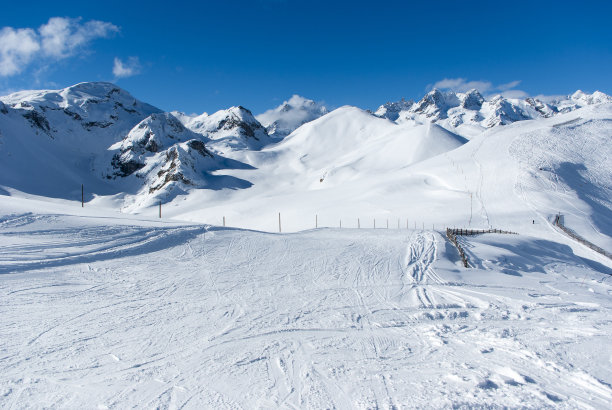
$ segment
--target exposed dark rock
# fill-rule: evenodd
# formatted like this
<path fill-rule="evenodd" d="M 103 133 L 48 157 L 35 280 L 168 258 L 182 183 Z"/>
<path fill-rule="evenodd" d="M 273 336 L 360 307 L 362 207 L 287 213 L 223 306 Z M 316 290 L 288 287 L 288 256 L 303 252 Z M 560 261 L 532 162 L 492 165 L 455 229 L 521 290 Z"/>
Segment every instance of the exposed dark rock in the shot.
<path fill-rule="evenodd" d="M 151 138 L 149 138 L 144 148 L 148 151 L 154 153 L 159 151 L 159 147 L 155 140 Z"/>
<path fill-rule="evenodd" d="M 205 145 L 202 141 L 198 140 L 189 140 L 187 144 L 189 148 L 190 148 L 196 151 L 201 155 L 205 157 L 208 156 L 212 158 L 213 156 L 211 152 L 206 149 Z"/>
<path fill-rule="evenodd" d="M 529 97 L 524 100 L 530 105 L 544 117 L 548 118 L 558 113 L 558 110 L 554 107 L 547 104 L 537 99 Z"/>
<path fill-rule="evenodd" d="M 155 192 L 162 188 L 166 185 L 171 182 L 181 182 L 186 185 L 194 185 L 191 181 L 185 178 L 183 174 L 179 172 L 175 173 L 166 172 L 164 180 L 160 183 L 154 186 L 150 187 L 149 192 L 150 194 Z M 159 176 L 163 175 L 163 171 L 162 174 L 158 174 Z"/>
<path fill-rule="evenodd" d="M 94 127 L 102 128 L 106 128 L 114 124 L 111 122 L 105 122 L 93 121 L 91 122 L 87 122 L 82 124 L 84 128 L 88 129 L 89 130 Z"/>
<path fill-rule="evenodd" d="M 50 126 L 48 120 L 42 115 L 35 110 L 31 110 L 23 114 L 23 117 L 27 119 L 33 126 L 39 128 L 49 135 L 50 132 Z"/>
<path fill-rule="evenodd" d="M 126 177 L 132 174 L 145 166 L 146 165 L 135 160 L 123 161 L 120 154 L 115 154 L 112 159 L 111 165 L 117 170 L 114 175 L 122 177 Z"/>
<path fill-rule="evenodd" d="M 461 103 L 461 107 L 466 109 L 475 110 L 480 110 L 485 100 L 480 93 L 476 90 L 471 90 L 466 93 L 465 97 Z"/>
<path fill-rule="evenodd" d="M 126 108 L 123 104 L 119 102 L 115 102 L 115 104 L 114 106 L 116 110 L 118 107 L 129 113 L 136 113 L 138 112 L 134 109 L 130 108 Z"/>
<path fill-rule="evenodd" d="M 78 121 L 82 120 L 82 117 L 77 113 L 73 112 L 66 108 L 63 110 L 65 114 L 69 116 Z"/>

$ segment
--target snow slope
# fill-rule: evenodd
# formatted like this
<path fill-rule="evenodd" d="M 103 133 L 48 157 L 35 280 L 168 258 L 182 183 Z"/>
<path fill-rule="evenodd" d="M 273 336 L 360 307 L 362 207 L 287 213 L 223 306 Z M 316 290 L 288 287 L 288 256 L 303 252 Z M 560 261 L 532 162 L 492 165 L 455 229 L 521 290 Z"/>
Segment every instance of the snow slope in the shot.
<path fill-rule="evenodd" d="M 281 139 L 288 135 L 303 124 L 314 120 L 328 113 L 328 108 L 324 105 L 297 95 L 293 95 L 288 101 L 285 101 L 277 107 L 260 114 L 256 117 L 266 129 L 269 135 L 275 138 Z"/>
<path fill-rule="evenodd" d="M 354 107 L 345 106 L 300 127 L 281 142 L 257 152 L 248 152 L 248 157 L 237 157 L 242 161 L 253 165 L 257 170 L 223 171 L 228 175 L 247 180 L 254 184 L 250 189 L 221 192 L 193 192 L 169 214 L 189 220 L 219 223 L 224 215 L 232 226 L 273 231 L 278 230 L 274 216 L 278 211 L 285 215 L 287 231 L 313 228 L 316 214 L 321 215 L 321 226 L 338 226 L 341 217 L 355 225 L 359 216 L 366 218 L 389 215 L 382 207 L 387 200 L 376 192 L 390 176 L 405 172 L 410 165 L 454 149 L 468 141 L 433 124 L 399 125 Z M 386 203 L 393 208 L 406 207 L 405 202 Z"/>
<path fill-rule="evenodd" d="M 142 407 L 169 408 L 293 408 L 456 407 L 607 408 L 612 398 L 612 373 L 609 365 L 612 325 L 610 267 L 575 255 L 571 246 L 522 235 L 486 235 L 462 240 L 476 269 L 461 268 L 456 251 L 437 231 L 384 229 L 322 229 L 282 235 L 141 219 L 57 204 L 42 210 L 45 203 L 12 198 L 0 204 L 0 352 L 0 406 L 4 408 L 39 407 L 85 408 Z"/>
<path fill-rule="evenodd" d="M 199 118 L 161 112 L 104 83 L 80 85 L 63 90 L 2 97 L 0 116 L 0 408 L 138 408 L 349 408 L 454 407 L 607 408 L 612 401 L 611 340 L 612 261 L 566 236 L 550 223 L 559 211 L 570 229 L 606 250 L 612 249 L 612 106 L 605 95 L 581 93 L 540 107 L 537 118 L 483 126 L 484 118 L 502 119 L 523 102 L 507 107 L 508 100 L 481 101 L 476 94 L 432 97 L 432 103 L 393 121 L 347 105 L 300 126 L 282 140 L 272 138 L 247 109 L 236 107 Z M 463 268 L 456 249 L 440 233 L 448 226 L 507 229 L 519 234 L 459 237 L 473 269 Z M 85 207 L 80 207 L 80 183 L 87 184 Z M 448 123 L 460 115 L 466 121 L 455 127 Z"/>
<path fill-rule="evenodd" d="M 549 223 L 558 212 L 567 215 L 566 224 L 590 241 L 605 249 L 612 249 L 612 226 L 610 222 L 612 169 L 606 159 L 611 157 L 612 105 L 602 104 L 583 108 L 546 119 L 519 122 L 501 127 L 495 127 L 468 142 L 434 124 L 405 123 L 400 125 L 351 107 L 344 107 L 301 127 L 282 142 L 250 156 L 248 162 L 258 169 L 231 171 L 227 174 L 252 182 L 253 186 L 247 190 L 226 192 L 194 192 L 170 211 L 172 215 L 189 220 L 220 224 L 225 215 L 230 226 L 277 232 L 279 211 L 286 231 L 294 231 L 321 226 L 338 227 L 342 221 L 344 227 L 372 227 L 376 218 L 379 227 L 402 225 L 435 227 L 452 226 L 484 228 L 495 227 L 555 240 L 559 235 Z"/>

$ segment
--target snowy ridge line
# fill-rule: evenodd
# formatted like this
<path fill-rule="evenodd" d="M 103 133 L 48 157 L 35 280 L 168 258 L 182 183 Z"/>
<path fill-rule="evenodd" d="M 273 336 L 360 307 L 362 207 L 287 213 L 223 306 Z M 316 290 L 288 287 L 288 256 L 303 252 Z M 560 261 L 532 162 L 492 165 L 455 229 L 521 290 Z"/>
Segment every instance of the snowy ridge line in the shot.
<path fill-rule="evenodd" d="M 612 260 L 612 254 L 600 247 L 588 241 L 580 236 L 572 230 L 564 225 L 562 221 L 562 215 L 558 213 L 555 217 L 553 224 L 563 231 L 567 235 L 578 242 L 603 255 Z"/>
<path fill-rule="evenodd" d="M 472 229 L 450 228 L 446 228 L 446 235 L 449 240 L 457 249 L 462 260 L 464 267 L 467 268 L 471 267 L 468 262 L 467 257 L 463 249 L 456 239 L 459 234 L 464 236 L 481 234 L 488 233 L 513 234 L 517 234 L 516 232 L 504 231 L 499 229 L 477 230 Z"/>

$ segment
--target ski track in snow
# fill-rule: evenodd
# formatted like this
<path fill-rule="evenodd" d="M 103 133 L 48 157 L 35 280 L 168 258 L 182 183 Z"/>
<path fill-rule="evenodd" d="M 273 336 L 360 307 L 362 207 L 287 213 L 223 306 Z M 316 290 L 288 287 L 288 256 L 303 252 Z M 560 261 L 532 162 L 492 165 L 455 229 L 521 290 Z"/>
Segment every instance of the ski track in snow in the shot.
<path fill-rule="evenodd" d="M 443 237 L 438 232 L 413 230 L 328 229 L 281 235 L 235 230 L 207 230 L 201 226 L 176 227 L 93 225 L 82 228 L 65 226 L 61 216 L 22 215 L 2 218 L 0 261 L 0 407 L 124 408 L 129 407 L 192 408 L 379 408 L 476 406 L 585 407 L 606 408 L 612 400 L 609 336 L 612 332 L 610 316 L 612 286 L 597 272 L 549 258 L 543 272 L 524 270 L 517 276 L 500 272 L 512 265 L 499 247 L 493 259 L 489 236 L 464 240 L 470 256 L 481 269 L 465 270 L 457 267 Z"/>

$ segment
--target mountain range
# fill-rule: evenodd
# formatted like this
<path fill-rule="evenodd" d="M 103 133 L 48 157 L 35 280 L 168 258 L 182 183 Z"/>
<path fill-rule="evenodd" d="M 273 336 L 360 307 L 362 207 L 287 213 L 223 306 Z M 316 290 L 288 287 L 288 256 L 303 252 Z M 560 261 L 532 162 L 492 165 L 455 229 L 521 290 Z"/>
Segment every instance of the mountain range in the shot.
<path fill-rule="evenodd" d="M 431 220 L 439 218 L 451 198 L 478 195 L 477 217 L 470 215 L 470 223 L 491 224 L 493 204 L 485 205 L 484 176 L 465 177 L 464 187 L 452 182 L 461 162 L 472 168 L 474 161 L 470 149 L 496 144 L 495 139 L 529 134 L 532 141 L 546 134 L 545 142 L 555 147 L 535 161 L 528 151 L 514 158 L 512 145 L 487 160 L 529 164 L 521 173 L 533 173 L 534 185 L 545 182 L 570 191 L 591 210 L 590 222 L 606 233 L 612 225 L 607 207 L 612 203 L 611 171 L 602 164 L 586 165 L 596 149 L 608 153 L 610 143 L 601 141 L 611 119 L 612 97 L 600 92 L 589 94 L 579 91 L 569 96 L 516 99 L 499 95 L 486 98 L 476 90 L 460 93 L 435 89 L 416 102 L 405 100 L 383 104 L 374 112 L 350 106 L 334 109 L 296 95 L 277 107 L 258 115 L 239 105 L 210 114 L 190 115 L 179 112 L 164 112 L 110 83 L 82 83 L 60 90 L 24 91 L 0 97 L 0 194 L 79 200 L 83 183 L 86 202 L 137 213 L 146 212 L 159 202 L 173 204 L 170 213 L 192 221 L 229 215 L 234 221 L 260 229 L 268 229 L 253 216 L 280 205 L 294 209 L 295 229 L 307 228 L 310 223 L 297 214 L 304 212 L 312 214 L 323 208 L 331 214 L 341 214 L 345 203 L 360 203 L 364 213 L 399 213 L 399 207 L 408 208 L 417 191 L 430 204 Z M 512 178 L 505 189 L 515 190 L 527 186 Z M 508 168 L 488 170 L 499 175 L 499 182 L 507 177 Z M 451 168 L 438 169 L 441 160 L 452 163 Z M 392 207 L 383 198 L 388 195 L 397 197 Z M 554 202 L 555 194 L 533 206 Z M 588 143 L 598 139 L 599 147 Z M 479 162 L 480 172 L 487 166 Z"/>

